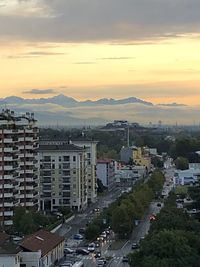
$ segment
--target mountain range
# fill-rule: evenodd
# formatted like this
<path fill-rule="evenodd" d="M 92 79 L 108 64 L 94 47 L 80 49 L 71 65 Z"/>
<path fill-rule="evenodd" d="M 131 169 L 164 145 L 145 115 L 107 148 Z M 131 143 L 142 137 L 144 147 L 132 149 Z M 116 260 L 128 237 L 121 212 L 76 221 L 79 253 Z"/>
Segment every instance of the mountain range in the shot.
<path fill-rule="evenodd" d="M 71 97 L 61 94 L 59 95 L 47 98 L 32 99 L 28 99 L 16 96 L 11 96 L 0 99 L 0 109 L 8 108 L 19 113 L 34 112 L 39 125 L 42 126 L 76 126 L 103 125 L 114 120 L 127 120 L 131 122 L 137 122 L 143 124 L 148 124 L 149 122 L 156 123 L 161 120 L 164 124 L 174 124 L 178 123 L 183 124 L 190 124 L 196 121 L 199 123 L 200 106 L 188 106 L 181 104 L 174 103 L 164 104 L 155 104 L 135 97 L 131 97 L 122 99 L 106 98 L 95 100 L 91 100 L 79 101 Z"/>
<path fill-rule="evenodd" d="M 11 96 L 4 98 L 0 99 L 0 103 L 3 104 L 46 104 L 48 103 L 60 105 L 65 107 L 72 106 L 81 106 L 102 105 L 114 105 L 123 104 L 138 103 L 146 105 L 153 105 L 152 103 L 145 101 L 135 97 L 131 97 L 117 100 L 112 98 L 104 98 L 94 101 L 90 100 L 82 101 L 78 101 L 75 99 L 71 97 L 66 96 L 62 94 L 59 94 L 59 95 L 48 98 L 31 99 L 27 99 L 20 97 L 15 96 Z"/>

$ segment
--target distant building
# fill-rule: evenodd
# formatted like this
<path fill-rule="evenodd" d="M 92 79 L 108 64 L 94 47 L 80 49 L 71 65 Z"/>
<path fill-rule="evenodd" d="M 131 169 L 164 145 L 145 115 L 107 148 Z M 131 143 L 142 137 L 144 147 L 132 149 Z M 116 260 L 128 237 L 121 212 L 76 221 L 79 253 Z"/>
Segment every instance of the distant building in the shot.
<path fill-rule="evenodd" d="M 121 168 L 116 171 L 115 175 L 115 179 L 117 184 L 123 186 L 123 185 L 128 186 L 132 186 L 135 182 L 137 180 L 142 178 L 146 176 L 147 172 L 146 167 L 144 166 L 122 166 Z"/>
<path fill-rule="evenodd" d="M 131 162 L 129 161 L 133 159 L 133 149 L 137 147 L 133 146 L 129 147 L 125 147 L 123 146 L 120 151 L 120 160 L 123 162 L 128 164 L 129 163 Z"/>
<path fill-rule="evenodd" d="M 181 170 L 175 170 L 173 179 L 174 181 L 174 185 L 190 185 L 195 183 L 199 180 L 200 176 L 200 169 L 199 169 L 189 168 L 191 169 Z"/>
<path fill-rule="evenodd" d="M 0 223 L 4 228 L 13 224 L 13 211 L 15 206 L 23 206 L 27 209 L 38 209 L 38 167 L 37 160 L 38 138 L 38 129 L 36 125 L 36 121 L 33 113 L 27 113 L 22 115 L 18 115 L 12 111 L 8 110 L 3 110 L 0 114 Z"/>
<path fill-rule="evenodd" d="M 96 202 L 97 198 L 97 176 L 96 172 L 97 158 L 97 147 L 98 141 L 93 140 L 89 140 L 85 139 L 87 140 L 72 140 L 71 142 L 76 145 L 85 149 L 86 151 L 86 155 L 87 167 L 86 165 L 87 171 L 87 175 L 88 179 L 87 184 L 87 192 L 88 192 L 87 196 L 88 200 L 88 204 Z"/>
<path fill-rule="evenodd" d="M 151 165 L 151 159 L 148 154 L 145 154 L 145 151 L 140 147 L 137 147 L 133 148 L 133 162 L 135 165 L 144 166 L 145 166 L 148 171 L 150 171 Z"/>
<path fill-rule="evenodd" d="M 101 180 L 102 184 L 109 189 L 112 189 L 115 183 L 115 174 L 117 167 L 117 163 L 115 160 L 109 159 L 100 159 L 98 160 L 97 161 L 97 178 Z"/>

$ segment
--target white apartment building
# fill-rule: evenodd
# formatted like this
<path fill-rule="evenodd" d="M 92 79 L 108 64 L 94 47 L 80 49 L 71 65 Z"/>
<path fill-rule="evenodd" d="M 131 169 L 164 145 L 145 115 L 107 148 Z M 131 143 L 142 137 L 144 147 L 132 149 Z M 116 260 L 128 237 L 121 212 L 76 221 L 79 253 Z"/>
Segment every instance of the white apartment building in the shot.
<path fill-rule="evenodd" d="M 115 160 L 109 159 L 101 159 L 97 160 L 97 178 L 101 180 L 103 185 L 108 188 L 108 190 L 112 189 L 115 184 L 115 173 L 117 169 L 117 163 Z"/>
<path fill-rule="evenodd" d="M 38 185 L 37 176 L 37 161 L 38 135 L 38 129 L 36 126 L 36 121 L 33 113 L 27 113 L 23 115 L 18 115 L 9 110 L 3 110 L 0 114 L 0 223 L 3 227 L 14 224 L 12 220 L 14 207 L 20 205 L 29 208 L 38 208 L 38 196 L 37 183 Z"/>
<path fill-rule="evenodd" d="M 87 168 L 87 173 L 88 179 L 87 188 L 88 196 L 87 194 L 88 202 L 88 203 L 92 203 L 96 202 L 97 196 L 97 175 L 96 171 L 97 165 L 97 147 L 98 141 L 92 140 L 72 140 L 72 143 L 76 145 L 85 149 L 86 150 Z"/>
<path fill-rule="evenodd" d="M 41 141 L 39 147 L 40 178 L 40 206 L 42 210 L 47 211 L 56 211 L 60 207 L 65 207 L 70 208 L 77 211 L 84 210 L 87 206 L 87 169 L 85 155 L 85 149 L 74 145 L 74 144 L 65 143 L 57 141 Z"/>

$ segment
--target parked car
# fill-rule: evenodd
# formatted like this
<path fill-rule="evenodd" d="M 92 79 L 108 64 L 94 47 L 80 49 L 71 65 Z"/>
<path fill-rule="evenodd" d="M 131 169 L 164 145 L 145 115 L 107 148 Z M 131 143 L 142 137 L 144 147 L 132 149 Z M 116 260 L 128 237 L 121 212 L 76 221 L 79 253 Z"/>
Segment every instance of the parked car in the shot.
<path fill-rule="evenodd" d="M 83 248 L 77 248 L 75 252 L 76 252 L 76 254 L 84 255 L 88 255 L 90 252 L 87 250 Z"/>
<path fill-rule="evenodd" d="M 74 237 L 75 240 L 82 240 L 84 238 L 83 235 L 79 234 L 75 234 Z"/>
<path fill-rule="evenodd" d="M 67 254 L 72 254 L 76 251 L 72 249 L 67 247 L 64 247 L 64 253 Z"/>

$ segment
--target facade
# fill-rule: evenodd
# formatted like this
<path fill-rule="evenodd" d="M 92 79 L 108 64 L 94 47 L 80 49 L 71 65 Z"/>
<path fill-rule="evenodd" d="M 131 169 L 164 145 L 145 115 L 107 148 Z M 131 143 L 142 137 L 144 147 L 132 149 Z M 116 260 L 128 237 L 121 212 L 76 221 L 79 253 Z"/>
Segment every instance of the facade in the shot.
<path fill-rule="evenodd" d="M 14 224 L 12 220 L 14 207 L 19 206 L 23 206 L 27 208 L 31 208 L 38 209 L 38 170 L 37 159 L 38 137 L 38 129 L 36 125 L 36 121 L 33 113 L 27 113 L 23 115 L 16 115 L 13 111 L 7 110 L 3 110 L 0 114 L 0 223 L 3 227 Z"/>
<path fill-rule="evenodd" d="M 97 146 L 98 142 L 97 141 L 87 140 L 73 140 L 72 143 L 76 145 L 85 149 L 86 151 L 87 171 L 88 180 L 87 187 L 87 192 L 88 204 L 96 202 L 97 196 L 97 176 L 96 172 L 97 160 Z"/>
<path fill-rule="evenodd" d="M 125 163 L 128 164 L 130 161 L 131 160 L 133 159 L 133 147 L 122 147 L 120 151 L 120 160 Z"/>
<path fill-rule="evenodd" d="M 150 170 L 151 166 L 151 159 L 147 153 L 146 155 L 141 147 L 136 147 L 134 148 L 133 149 L 133 162 L 135 165 L 144 166 L 146 167 L 148 171 Z"/>
<path fill-rule="evenodd" d="M 0 247 L 0 267 L 21 267 L 20 262 L 20 253 L 21 249 L 19 248 L 20 247 L 11 243 L 4 243 L 4 245 Z"/>
<path fill-rule="evenodd" d="M 44 141 L 39 144 L 40 182 L 40 206 L 41 210 L 47 211 L 57 211 L 61 207 L 71 208 L 73 210 L 77 211 L 84 210 L 87 206 L 87 169 L 85 155 L 86 157 L 85 149 L 81 147 L 76 146 L 73 144 L 65 143 L 57 141 Z"/>
<path fill-rule="evenodd" d="M 97 178 L 101 180 L 102 184 L 109 189 L 113 188 L 113 187 L 115 183 L 115 173 L 117 168 L 117 164 L 115 160 L 109 159 L 101 159 L 97 160 Z"/>

